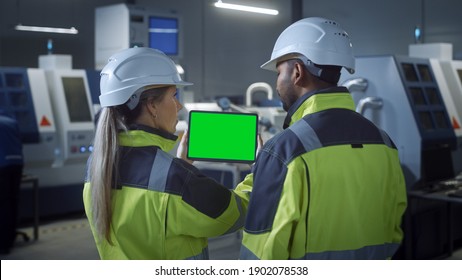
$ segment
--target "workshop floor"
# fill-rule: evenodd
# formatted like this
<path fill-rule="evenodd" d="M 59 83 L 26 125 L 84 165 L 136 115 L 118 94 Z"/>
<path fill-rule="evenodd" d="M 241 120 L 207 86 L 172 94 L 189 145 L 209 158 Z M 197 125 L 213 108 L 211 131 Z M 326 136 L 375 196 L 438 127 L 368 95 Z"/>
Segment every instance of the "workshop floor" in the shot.
<path fill-rule="evenodd" d="M 87 219 L 82 215 L 78 214 L 68 218 L 42 223 L 39 228 L 39 240 L 33 240 L 33 227 L 19 228 L 18 230 L 25 232 L 32 238 L 27 242 L 20 236 L 17 237 L 15 244 L 10 253 L 6 255 L 0 255 L 0 260 L 97 260 L 99 258 L 90 229 Z M 219 260 L 238 259 L 241 238 L 241 234 L 233 233 L 219 238 L 214 238 L 209 241 L 209 251 L 211 259 Z M 460 247 L 449 259 L 462 260 L 462 250 Z"/>
<path fill-rule="evenodd" d="M 4 255 L 0 254 L 0 260 L 98 260 L 99 257 L 87 219 L 77 215 L 77 217 L 68 218 L 41 224 L 39 228 L 39 236 L 38 240 L 33 240 L 33 227 L 21 228 L 17 230 L 24 232 L 30 237 L 30 241 L 24 241 L 23 237 L 18 235 L 14 246 L 11 250 L 10 254 Z M 210 258 L 218 260 L 237 259 L 239 254 L 241 235 L 237 233 L 233 233 L 222 237 L 214 238 L 209 240 L 209 250 Z"/>

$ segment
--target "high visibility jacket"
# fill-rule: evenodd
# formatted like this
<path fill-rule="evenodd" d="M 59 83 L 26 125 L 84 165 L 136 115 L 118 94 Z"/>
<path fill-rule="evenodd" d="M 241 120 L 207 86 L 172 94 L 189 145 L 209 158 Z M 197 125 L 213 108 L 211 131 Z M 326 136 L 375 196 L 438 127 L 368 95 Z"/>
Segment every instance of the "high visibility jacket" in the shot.
<path fill-rule="evenodd" d="M 260 151 L 252 173 L 239 185 L 237 189 L 248 189 L 253 184 L 244 231 L 240 259 L 384 259 L 391 258 L 399 246 L 403 236 L 400 226 L 402 217 L 406 207 L 406 197 L 405 184 L 396 147 L 386 133 L 354 111 L 354 103 L 346 88 L 338 87 L 321 91 L 308 93 L 299 99 L 289 110 L 286 120 L 288 128 L 268 141 Z"/>
<path fill-rule="evenodd" d="M 91 206 L 91 188 L 88 178 L 84 186 L 83 196 L 86 213 L 93 231 L 98 251 L 102 259 L 208 259 L 208 237 L 219 236 L 242 228 L 245 218 L 245 206 L 237 195 L 212 179 L 202 175 L 198 169 L 182 160 L 174 157 L 166 152 L 172 149 L 176 142 L 176 136 L 143 126 L 137 126 L 135 130 L 119 134 L 120 146 L 120 163 L 118 167 L 118 181 L 112 192 L 112 207 L 113 215 L 110 230 L 113 246 L 105 240 L 98 240 L 94 230 Z"/>

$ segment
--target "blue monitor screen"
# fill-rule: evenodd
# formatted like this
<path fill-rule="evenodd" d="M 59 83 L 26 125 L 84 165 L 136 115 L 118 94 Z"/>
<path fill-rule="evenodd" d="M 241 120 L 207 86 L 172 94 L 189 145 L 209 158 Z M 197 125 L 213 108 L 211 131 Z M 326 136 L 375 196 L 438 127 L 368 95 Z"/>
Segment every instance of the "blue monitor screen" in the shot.
<path fill-rule="evenodd" d="M 176 18 L 159 17 L 151 16 L 149 19 L 149 47 L 160 50 L 168 55 L 178 55 L 178 19 Z"/>

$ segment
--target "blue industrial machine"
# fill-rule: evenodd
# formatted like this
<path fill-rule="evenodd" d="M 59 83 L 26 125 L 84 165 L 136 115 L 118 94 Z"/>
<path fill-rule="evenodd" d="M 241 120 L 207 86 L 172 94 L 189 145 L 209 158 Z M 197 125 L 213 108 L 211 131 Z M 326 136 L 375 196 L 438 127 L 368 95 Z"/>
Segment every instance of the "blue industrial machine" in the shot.
<path fill-rule="evenodd" d="M 52 109 L 44 71 L 40 69 L 35 69 L 0 67 L 0 108 L 9 115 L 17 120 L 21 134 L 25 159 L 25 172 L 38 166 L 51 166 L 56 159 L 56 150 L 58 147 L 58 137 L 56 128 L 55 119 Z"/>
<path fill-rule="evenodd" d="M 451 225 L 456 223 L 447 215 L 446 205 L 444 201 L 413 199 L 412 193 L 418 191 L 433 192 L 446 182 L 453 182 L 458 168 L 454 167 L 452 156 L 458 149 L 455 130 L 432 66 L 429 59 L 403 56 L 389 56 L 357 57 L 356 62 L 356 72 L 352 75 L 343 72 L 341 84 L 348 87 L 357 106 L 356 111 L 366 117 L 388 133 L 397 146 L 409 196 L 409 204 L 403 224 L 405 232 L 405 239 L 402 247 L 398 254 L 397 258 L 433 258 L 443 254 L 449 243 L 454 241 L 446 237 Z M 460 235 L 454 234 L 455 240 Z"/>
<path fill-rule="evenodd" d="M 425 187 L 437 181 L 448 179 L 454 176 L 454 172 L 451 159 L 451 151 L 456 149 L 456 137 L 438 86 L 428 59 L 415 58 L 400 56 L 379 56 L 375 57 L 361 57 L 356 59 L 356 73 L 351 77 L 342 83 L 352 88 L 352 94 L 357 106 L 357 111 L 365 116 L 388 133 L 397 146 L 406 180 L 407 189 L 410 190 Z"/>
<path fill-rule="evenodd" d="M 92 150 L 92 144 L 94 132 L 94 114 L 85 71 L 59 67 L 59 62 L 52 67 L 52 63 L 45 63 L 45 67 L 39 69 L 31 68 L 0 67 L 0 108 L 9 115 L 17 120 L 22 138 L 25 163 L 24 173 L 36 176 L 39 182 L 40 216 L 55 215 L 82 210 L 81 191 L 85 177 L 85 170 L 86 162 Z M 32 209 L 31 205 L 32 195 L 28 188 L 22 190 L 22 199 L 21 215 L 27 217 L 31 215 Z M 59 57 L 51 55 L 45 59 L 60 61 Z"/>

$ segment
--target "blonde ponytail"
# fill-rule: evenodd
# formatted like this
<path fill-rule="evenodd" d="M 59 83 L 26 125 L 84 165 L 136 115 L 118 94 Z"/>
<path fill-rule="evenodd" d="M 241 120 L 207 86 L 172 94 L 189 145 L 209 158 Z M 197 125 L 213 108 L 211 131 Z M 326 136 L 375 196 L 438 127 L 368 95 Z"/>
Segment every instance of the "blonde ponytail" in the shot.
<path fill-rule="evenodd" d="M 112 216 L 112 203 L 111 199 L 112 193 L 112 189 L 116 181 L 118 161 L 118 132 L 122 129 L 126 130 L 123 120 L 116 108 L 111 107 L 102 109 L 96 128 L 94 143 L 94 150 L 92 154 L 92 158 L 90 164 L 90 180 L 92 204 L 93 223 L 95 229 L 99 236 L 99 240 L 106 239 L 110 245 L 112 243 L 110 236 L 110 228 Z"/>

